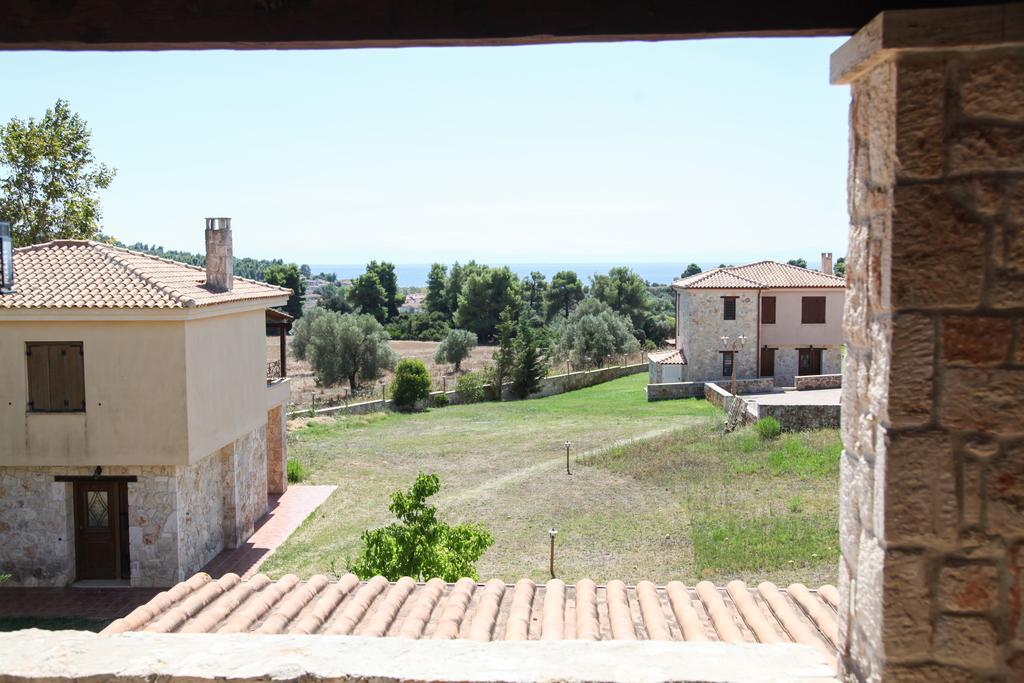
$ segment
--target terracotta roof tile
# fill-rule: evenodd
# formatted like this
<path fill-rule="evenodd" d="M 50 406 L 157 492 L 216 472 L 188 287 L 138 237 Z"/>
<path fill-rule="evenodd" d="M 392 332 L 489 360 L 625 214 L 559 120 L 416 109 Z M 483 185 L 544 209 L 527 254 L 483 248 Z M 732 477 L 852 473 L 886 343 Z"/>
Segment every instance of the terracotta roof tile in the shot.
<path fill-rule="evenodd" d="M 648 355 L 650 360 L 656 364 L 667 365 L 686 365 L 687 361 L 683 350 L 679 349 L 669 350 L 650 352 Z"/>
<path fill-rule="evenodd" d="M 14 293 L 0 295 L 0 308 L 11 309 L 66 308 L 147 309 L 184 308 L 247 300 L 276 298 L 289 294 L 291 290 L 235 276 L 232 292 L 217 293 L 205 288 L 205 269 L 91 241 L 60 240 L 14 250 Z"/>
<path fill-rule="evenodd" d="M 774 261 L 761 261 L 745 265 L 718 268 L 674 281 L 672 286 L 682 289 L 739 289 L 764 288 L 845 288 L 845 279 L 837 276 Z"/>
<path fill-rule="evenodd" d="M 407 577 L 392 583 L 379 576 L 364 582 L 349 574 L 334 583 L 319 574 L 304 582 L 289 574 L 274 582 L 261 574 L 243 582 L 233 573 L 216 580 L 199 573 L 110 624 L 103 633 L 138 631 L 173 633 L 260 633 L 334 634 L 421 639 L 522 640 L 557 640 L 561 639 L 711 641 L 742 643 L 798 642 L 816 647 L 834 665 L 837 637 L 837 591 L 830 585 L 813 591 L 798 583 L 783 590 L 768 582 L 752 588 L 736 580 L 723 589 L 705 581 L 691 588 L 676 580 L 662 587 L 645 580 L 633 587 L 617 580 L 601 586 L 586 578 L 573 586 L 555 578 L 541 586 L 526 578 L 511 586 L 495 578 L 483 584 L 464 578 L 452 585 L 435 578 L 420 584 Z"/>

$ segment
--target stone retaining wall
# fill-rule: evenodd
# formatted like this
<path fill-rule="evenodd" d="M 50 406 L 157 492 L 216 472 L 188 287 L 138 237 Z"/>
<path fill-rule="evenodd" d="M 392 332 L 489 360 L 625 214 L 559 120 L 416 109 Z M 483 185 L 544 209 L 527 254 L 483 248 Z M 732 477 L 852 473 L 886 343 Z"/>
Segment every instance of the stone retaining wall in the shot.
<path fill-rule="evenodd" d="M 842 384 L 842 374 L 825 374 L 823 375 L 815 375 L 797 376 L 794 381 L 796 390 L 813 390 L 841 388 Z"/>
<path fill-rule="evenodd" d="M 647 401 L 669 400 L 682 398 L 701 397 L 707 397 L 704 387 L 708 384 L 722 385 L 709 382 L 672 382 L 674 383 L 647 384 Z M 737 394 L 769 393 L 774 387 L 773 377 L 737 380 Z M 729 386 L 730 382 L 724 382 L 725 386 Z"/>
<path fill-rule="evenodd" d="M 775 404 L 759 405 L 749 401 L 747 406 L 751 406 L 756 420 L 766 417 L 772 417 L 778 420 L 783 431 L 800 431 L 827 428 L 839 428 L 841 409 L 840 405 L 781 405 Z"/>

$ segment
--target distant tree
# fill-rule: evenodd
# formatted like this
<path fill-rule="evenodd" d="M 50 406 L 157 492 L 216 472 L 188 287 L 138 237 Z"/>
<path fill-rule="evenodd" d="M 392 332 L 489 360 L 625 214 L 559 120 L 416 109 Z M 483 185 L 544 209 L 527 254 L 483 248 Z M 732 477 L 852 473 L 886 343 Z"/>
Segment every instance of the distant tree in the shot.
<path fill-rule="evenodd" d="M 296 319 L 301 318 L 303 311 L 303 299 L 305 292 L 305 285 L 298 268 L 294 263 L 287 264 L 275 264 L 267 268 L 263 275 L 266 283 L 288 288 L 292 290 L 284 309 L 289 315 Z"/>
<path fill-rule="evenodd" d="M 406 297 L 399 295 L 394 263 L 371 261 L 366 268 L 366 272 L 375 274 L 385 294 L 385 299 L 386 321 L 397 317 L 401 305 Z"/>
<path fill-rule="evenodd" d="M 347 292 L 347 297 L 350 305 L 360 312 L 373 316 L 378 322 L 383 323 L 388 319 L 387 294 L 380 282 L 376 272 L 368 271 L 355 279 Z"/>
<path fill-rule="evenodd" d="M 300 273 L 303 277 L 307 279 L 311 277 L 311 271 L 310 266 L 306 264 L 303 264 L 299 266 Z"/>
<path fill-rule="evenodd" d="M 690 263 L 686 268 L 681 275 L 681 278 L 685 278 L 702 272 L 702 270 L 698 264 L 694 263 Z"/>
<path fill-rule="evenodd" d="M 434 356 L 435 363 L 446 363 L 453 364 L 455 373 L 460 372 L 462 361 L 469 357 L 472 350 L 477 344 L 477 336 L 470 331 L 459 329 L 451 329 L 438 347 Z"/>
<path fill-rule="evenodd" d="M 333 272 L 322 272 L 315 275 L 316 279 L 321 279 L 333 283 L 337 282 L 337 274 Z"/>
<path fill-rule="evenodd" d="M 422 360 L 410 358 L 405 358 L 398 362 L 391 385 L 391 392 L 393 405 L 401 409 L 409 410 L 415 407 L 416 403 L 429 397 L 431 386 L 431 376 Z"/>
<path fill-rule="evenodd" d="M 427 312 L 441 314 L 450 321 L 451 313 L 446 295 L 447 277 L 447 267 L 440 263 L 433 263 L 430 269 L 427 281 L 427 290 L 424 300 L 424 307 Z"/>
<path fill-rule="evenodd" d="M 473 275 L 483 271 L 488 268 L 471 260 L 465 264 L 454 263 L 450 268 L 445 290 L 445 299 L 452 323 L 457 323 L 457 316 L 461 298 L 463 294 L 465 282 Z"/>
<path fill-rule="evenodd" d="M 368 314 L 340 314 L 332 312 L 325 312 L 312 323 L 309 333 L 310 338 L 306 351 L 318 383 L 324 386 L 330 386 L 347 379 L 352 392 L 357 388 L 359 380 L 372 380 L 379 376 L 382 370 L 393 368 L 397 358 L 388 345 L 388 334 L 375 318 Z"/>
<path fill-rule="evenodd" d="M 463 285 L 455 320 L 459 327 L 476 333 L 480 342 L 488 342 L 494 339 L 501 311 L 507 307 L 518 308 L 521 302 L 518 277 L 507 267 L 495 268 L 483 267 L 467 277 Z"/>
<path fill-rule="evenodd" d="M 833 274 L 840 277 L 845 277 L 846 267 L 846 261 L 845 257 L 839 257 L 835 263 L 833 269 Z"/>
<path fill-rule="evenodd" d="M 14 246 L 18 247 L 59 239 L 95 239 L 100 233 L 101 209 L 98 192 L 109 187 L 116 173 L 115 169 L 96 162 L 91 147 L 91 133 L 85 121 L 71 111 L 67 101 L 59 98 L 52 109 L 48 109 L 40 121 L 30 117 L 27 122 L 15 117 L 0 127 L 0 185 L 0 220 L 10 222 Z"/>
<path fill-rule="evenodd" d="M 522 296 L 524 302 L 532 312 L 539 316 L 543 316 L 545 308 L 545 295 L 548 288 L 548 284 L 544 274 L 534 270 L 530 275 L 522 280 Z"/>
<path fill-rule="evenodd" d="M 319 296 L 318 305 L 325 309 L 343 314 L 352 312 L 353 308 L 347 298 L 345 290 L 333 283 L 329 282 L 319 288 L 318 292 Z"/>
<path fill-rule="evenodd" d="M 289 346 L 294 357 L 299 360 L 306 360 L 308 357 L 309 346 L 312 335 L 312 327 L 314 322 L 321 316 L 330 312 L 326 309 L 321 307 L 313 307 L 308 311 L 297 321 L 292 326 L 292 333 Z"/>
<path fill-rule="evenodd" d="M 640 347 L 632 332 L 630 322 L 628 318 L 611 310 L 608 305 L 592 297 L 587 297 L 574 309 L 568 318 L 558 323 L 555 330 L 557 347 L 561 355 L 569 359 L 576 365 L 584 367 L 593 367 L 599 365 L 607 356 L 638 352 Z"/>
<path fill-rule="evenodd" d="M 501 401 L 505 382 L 509 377 L 515 364 L 515 339 L 518 327 L 514 308 L 509 306 L 501 311 L 496 331 L 496 339 L 498 348 L 492 353 L 493 364 L 490 369 L 493 375 L 493 388 L 495 399 Z"/>
<path fill-rule="evenodd" d="M 464 577 L 479 579 L 475 564 L 493 541 L 492 535 L 481 524 L 471 523 L 451 526 L 438 520 L 436 507 L 427 504 L 426 499 L 440 491 L 440 482 L 437 476 L 420 473 L 408 492 L 398 491 L 392 494 L 389 509 L 400 521 L 384 527 L 366 531 L 361 536 L 364 549 L 348 569 L 364 580 L 380 574 L 393 582 L 407 575 L 423 581 L 436 577 L 450 583 Z"/>
<path fill-rule="evenodd" d="M 416 313 L 400 313 L 398 317 L 388 323 L 387 328 L 392 339 L 396 339 L 420 341 L 440 341 L 445 337 L 450 329 L 446 317 L 440 313 L 421 311 Z"/>
<path fill-rule="evenodd" d="M 646 283 L 640 276 L 627 267 L 616 267 L 611 269 L 607 275 L 596 275 L 592 276 L 591 294 L 594 298 L 607 304 L 614 312 L 627 316 L 634 330 L 642 330 L 646 319 L 653 305 Z"/>
<path fill-rule="evenodd" d="M 720 263 L 718 267 L 719 268 L 726 268 L 731 267 L 731 266 L 724 263 Z"/>
<path fill-rule="evenodd" d="M 584 298 L 584 288 L 576 273 L 572 271 L 566 270 L 555 274 L 545 295 L 547 315 L 549 321 L 559 314 L 568 317 L 573 307 Z"/>
<path fill-rule="evenodd" d="M 795 259 L 790 259 L 787 264 L 807 269 L 807 263 L 805 259 L 801 258 Z"/>
<path fill-rule="evenodd" d="M 519 322 L 515 339 L 513 345 L 513 361 L 511 371 L 512 394 L 522 399 L 539 390 L 541 381 L 546 375 L 549 366 L 543 344 L 543 335 L 529 323 L 527 316 L 522 316 Z"/>

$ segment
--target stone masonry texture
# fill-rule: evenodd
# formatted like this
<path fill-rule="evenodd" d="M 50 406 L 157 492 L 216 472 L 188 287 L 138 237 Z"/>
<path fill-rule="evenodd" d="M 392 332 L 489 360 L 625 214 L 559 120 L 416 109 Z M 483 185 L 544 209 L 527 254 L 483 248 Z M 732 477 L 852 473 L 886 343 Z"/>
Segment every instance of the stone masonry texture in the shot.
<path fill-rule="evenodd" d="M 844 455 L 841 470 L 840 638 L 845 676 L 858 680 L 1024 680 L 1024 580 L 1024 358 L 1021 320 L 1024 316 L 1024 47 L 1001 45 L 993 48 L 893 51 L 876 60 L 852 82 L 849 208 L 851 217 L 844 333 L 848 345 L 842 397 Z"/>

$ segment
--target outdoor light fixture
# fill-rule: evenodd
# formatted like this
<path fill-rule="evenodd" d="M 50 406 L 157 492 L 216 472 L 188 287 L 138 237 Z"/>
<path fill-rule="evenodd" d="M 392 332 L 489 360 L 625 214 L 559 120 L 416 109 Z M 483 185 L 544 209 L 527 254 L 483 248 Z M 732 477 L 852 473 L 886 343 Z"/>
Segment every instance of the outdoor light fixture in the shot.
<path fill-rule="evenodd" d="M 730 336 L 724 336 L 720 337 L 724 348 L 732 352 L 732 366 L 731 393 L 735 396 L 737 392 L 737 351 L 745 346 L 748 337 L 740 335 L 730 343 Z"/>
<path fill-rule="evenodd" d="M 0 222 L 0 294 L 13 292 L 13 280 L 14 276 L 13 267 L 13 246 L 11 232 L 10 223 L 6 222 Z"/>
<path fill-rule="evenodd" d="M 94 471 L 93 474 L 93 478 L 95 479 L 99 479 L 102 475 L 102 467 L 100 466 L 96 466 Z"/>
<path fill-rule="evenodd" d="M 553 527 L 549 529 L 550 547 L 549 569 L 552 580 L 555 578 L 554 563 L 555 537 L 558 531 Z"/>
<path fill-rule="evenodd" d="M 564 441 L 564 445 L 566 452 L 566 469 L 567 475 L 571 475 L 570 466 L 570 450 L 572 446 L 572 442 L 568 440 Z"/>

